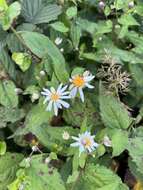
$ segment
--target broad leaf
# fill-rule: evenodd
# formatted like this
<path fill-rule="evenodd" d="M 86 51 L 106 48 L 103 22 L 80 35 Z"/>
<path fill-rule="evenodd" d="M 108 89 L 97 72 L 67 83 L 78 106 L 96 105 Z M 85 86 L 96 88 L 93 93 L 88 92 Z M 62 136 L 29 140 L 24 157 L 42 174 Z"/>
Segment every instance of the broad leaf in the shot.
<path fill-rule="evenodd" d="M 46 56 L 47 55 L 50 57 L 52 66 L 53 66 L 55 73 L 59 80 L 64 83 L 68 81 L 69 79 L 69 75 L 67 71 L 65 60 L 63 56 L 60 52 L 58 48 L 50 41 L 48 37 L 41 34 L 40 34 L 33 32 L 22 32 L 20 33 L 23 38 L 23 39 L 26 44 L 31 50 L 31 51 L 39 57 L 42 58 Z M 63 73 L 62 75 L 60 74 Z"/>
<path fill-rule="evenodd" d="M 21 0 L 22 4 L 22 14 L 26 21 L 34 24 L 47 23 L 53 20 L 56 20 L 59 14 L 60 16 L 61 12 L 61 7 L 56 4 L 44 4 L 42 0 Z"/>
<path fill-rule="evenodd" d="M 12 108 L 17 107 L 18 103 L 18 97 L 15 91 L 16 86 L 15 85 L 12 81 L 8 80 L 4 80 L 6 81 L 0 81 L 0 104 L 1 104 L 6 107 L 10 107 Z"/>
<path fill-rule="evenodd" d="M 129 116 L 128 112 L 123 104 L 113 96 L 106 93 L 106 92 L 102 85 L 100 87 L 100 98 L 99 96 L 100 106 L 101 116 L 104 123 L 106 127 L 112 128 L 123 129 L 127 129 L 130 125 L 132 120 L 131 119 Z"/>
<path fill-rule="evenodd" d="M 16 175 L 16 171 L 18 170 L 19 166 L 19 164 L 23 158 L 23 155 L 22 154 L 12 153 L 6 153 L 6 154 L 0 157 L 0 188 L 1 190 L 5 190 L 7 189 L 7 185 L 8 185 L 14 180 Z"/>

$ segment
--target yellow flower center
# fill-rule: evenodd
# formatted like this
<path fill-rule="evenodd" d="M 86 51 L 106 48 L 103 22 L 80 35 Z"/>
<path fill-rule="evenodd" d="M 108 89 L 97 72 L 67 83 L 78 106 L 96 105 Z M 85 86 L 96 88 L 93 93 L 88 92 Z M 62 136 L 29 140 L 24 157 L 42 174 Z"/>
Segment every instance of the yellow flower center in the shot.
<path fill-rule="evenodd" d="M 92 144 L 91 139 L 90 139 L 86 137 L 86 138 L 83 139 L 83 143 L 86 148 L 90 147 Z"/>
<path fill-rule="evenodd" d="M 73 79 L 73 82 L 74 86 L 79 87 L 85 86 L 84 85 L 85 83 L 84 78 L 78 75 Z"/>
<path fill-rule="evenodd" d="M 51 96 L 51 100 L 56 101 L 61 97 L 56 93 L 53 93 Z"/>

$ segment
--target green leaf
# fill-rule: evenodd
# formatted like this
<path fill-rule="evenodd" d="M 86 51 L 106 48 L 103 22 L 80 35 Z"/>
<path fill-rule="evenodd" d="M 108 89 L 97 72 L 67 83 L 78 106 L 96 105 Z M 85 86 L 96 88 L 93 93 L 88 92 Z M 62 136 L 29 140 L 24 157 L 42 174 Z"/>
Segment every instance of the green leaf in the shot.
<path fill-rule="evenodd" d="M 56 150 L 54 151 L 61 153 L 62 151 L 62 154 L 66 154 L 68 150 L 69 146 L 71 142 L 72 141 L 67 141 L 63 139 L 63 134 L 65 131 L 69 133 L 70 136 L 75 136 L 78 132 L 79 131 L 78 129 L 74 129 L 71 127 L 62 126 L 62 127 L 54 126 L 54 128 L 47 124 L 41 124 L 39 127 L 37 126 L 36 125 L 31 128 L 30 132 L 31 132 L 35 135 L 36 135 L 40 142 L 46 147 L 51 150 Z"/>
<path fill-rule="evenodd" d="M 51 27 L 57 31 L 64 33 L 68 32 L 69 30 L 69 28 L 64 25 L 65 24 L 59 21 L 58 21 L 56 22 L 55 22 L 49 25 L 51 26 Z"/>
<path fill-rule="evenodd" d="M 127 129 L 130 125 L 132 120 L 131 119 L 129 116 L 128 112 L 123 104 L 113 96 L 108 94 L 107 93 L 103 87 L 104 86 L 100 85 L 100 95 L 99 99 L 100 105 L 101 116 L 104 123 L 106 127 L 112 128 L 123 129 Z"/>
<path fill-rule="evenodd" d="M 70 19 L 76 16 L 77 14 L 77 7 L 73 6 L 74 7 L 69 7 L 66 12 L 66 14 L 68 17 Z"/>
<path fill-rule="evenodd" d="M 13 80 L 16 80 L 16 74 L 15 65 L 13 61 L 11 59 L 7 51 L 3 49 L 2 49 L 0 53 L 0 61 L 3 66 L 4 67 L 6 71 Z"/>
<path fill-rule="evenodd" d="M 22 53 L 16 52 L 12 54 L 12 58 L 15 62 L 18 66 L 19 64 L 19 66 L 24 73 L 26 70 L 28 70 L 29 66 L 30 68 L 31 62 L 32 64 L 31 57 L 30 58 L 29 54 L 25 53 Z"/>
<path fill-rule="evenodd" d="M 30 164 L 30 167 L 26 168 L 25 169 L 25 174 L 29 182 L 28 190 L 47 190 L 47 189 L 54 190 L 65 190 L 64 182 L 62 180 L 60 175 L 57 170 L 58 169 L 53 168 L 49 168 L 44 160 L 45 158 L 46 160 L 46 155 L 35 155 L 37 156 L 32 156 Z"/>
<path fill-rule="evenodd" d="M 8 9 L 8 6 L 6 0 L 0 0 L 0 9 L 3 8 L 4 10 Z"/>
<path fill-rule="evenodd" d="M 31 110 L 28 112 L 25 123 L 26 127 L 29 132 L 32 132 L 32 129 L 35 128 L 39 128 L 41 124 L 46 123 L 48 124 L 51 120 L 53 115 L 51 112 L 46 111 L 46 109 L 41 103 L 41 105 L 39 104 L 34 106 L 33 106 Z"/>
<path fill-rule="evenodd" d="M 139 24 L 131 14 L 124 14 L 126 15 L 122 15 L 118 20 L 118 22 L 124 26 L 132 26 L 137 25 L 138 27 Z"/>
<path fill-rule="evenodd" d="M 138 171 L 143 175 L 143 169 L 142 171 L 143 165 L 143 161 L 142 163 L 143 155 L 143 148 L 142 144 L 143 140 L 143 137 L 137 137 L 133 138 L 130 138 L 128 144 L 127 148 L 129 152 L 129 156 L 130 155 L 133 162 L 134 164 L 135 162 Z"/>
<path fill-rule="evenodd" d="M 81 172 L 81 174 L 78 178 L 78 179 L 74 184 L 73 182 L 72 188 L 75 190 L 81 190 L 79 189 L 85 190 L 89 189 L 90 190 L 124 190 L 128 190 L 128 187 L 124 184 L 122 183 L 121 179 L 110 170 L 103 166 L 90 164 L 87 164 L 84 172 Z"/>
<path fill-rule="evenodd" d="M 7 8 L 5 13 L 4 15 L 0 20 L 1 23 L 4 30 L 8 30 L 16 17 L 20 14 L 21 10 L 21 6 L 20 6 L 19 2 L 15 2 L 13 3 Z"/>
<path fill-rule="evenodd" d="M 2 190 L 6 190 L 7 185 L 8 185 L 14 180 L 16 175 L 16 171 L 18 170 L 19 166 L 19 164 L 23 158 L 23 155 L 22 154 L 12 153 L 6 153 L 6 154 L 0 157 L 0 189 Z"/>
<path fill-rule="evenodd" d="M 128 142 L 128 133 L 126 131 L 120 130 L 114 130 L 113 134 L 111 138 L 112 142 L 113 153 L 112 154 L 113 158 L 114 156 L 118 156 L 126 149 Z"/>
<path fill-rule="evenodd" d="M 91 99 L 86 98 L 85 102 L 83 103 L 77 98 L 76 98 L 73 103 L 70 107 L 69 109 L 65 110 L 64 109 L 64 114 L 63 116 L 66 122 L 71 125 L 74 126 L 81 126 L 82 121 L 83 123 L 83 118 L 87 117 L 87 126 L 91 126 L 95 124 L 97 122 L 97 118 L 95 116 L 96 111 L 95 107 L 90 100 Z"/>
<path fill-rule="evenodd" d="M 61 7 L 56 4 L 51 4 L 43 3 L 43 1 L 41 0 L 22 0 L 22 14 L 26 21 L 35 24 L 48 23 L 53 20 L 56 20 L 57 18 L 61 13 Z"/>
<path fill-rule="evenodd" d="M 129 64 L 129 68 L 133 78 L 136 82 L 138 86 L 143 86 L 143 78 L 142 80 L 143 72 L 143 68 L 141 64 Z"/>
<path fill-rule="evenodd" d="M 67 71 L 65 60 L 63 56 L 57 47 L 50 41 L 48 37 L 38 33 L 34 32 L 22 32 L 20 33 L 23 38 L 23 39 L 26 44 L 31 50 L 31 51 L 39 57 L 41 58 L 45 57 L 46 54 L 48 54 L 51 60 L 51 63 L 54 69 L 56 75 L 59 80 L 64 83 L 68 81 L 69 79 L 69 75 Z M 60 74 L 63 73 L 62 75 Z"/>
<path fill-rule="evenodd" d="M 4 155 L 6 152 L 6 143 L 4 141 L 0 141 L 0 156 Z"/>
<path fill-rule="evenodd" d="M 71 27 L 70 34 L 73 45 L 75 49 L 78 49 L 79 44 L 81 35 L 81 28 L 76 24 L 72 24 Z"/>
<path fill-rule="evenodd" d="M 18 103 L 18 97 L 15 91 L 16 86 L 15 85 L 12 81 L 6 80 L 4 81 L 0 81 L 0 104 L 1 104 L 6 107 L 10 107 L 12 108 L 17 107 Z"/>
<path fill-rule="evenodd" d="M 0 124 L 0 128 L 6 127 L 7 123 L 12 122 L 10 123 L 15 123 L 17 121 L 22 120 L 20 119 L 24 118 L 25 114 L 23 110 L 21 109 L 16 108 L 16 109 L 14 108 L 13 110 L 11 107 L 9 108 L 4 107 L 0 107 L 0 122 L 1 120 Z"/>

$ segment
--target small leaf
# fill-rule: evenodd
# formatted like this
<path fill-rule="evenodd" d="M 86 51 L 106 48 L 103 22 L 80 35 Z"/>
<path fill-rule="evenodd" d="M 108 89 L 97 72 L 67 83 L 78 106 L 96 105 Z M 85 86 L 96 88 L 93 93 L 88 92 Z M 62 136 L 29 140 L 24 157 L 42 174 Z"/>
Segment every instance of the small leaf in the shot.
<path fill-rule="evenodd" d="M 77 14 L 77 7 L 73 6 L 73 7 L 68 8 L 66 12 L 66 14 L 68 17 L 70 19 L 76 16 Z"/>
<path fill-rule="evenodd" d="M 51 24 L 50 25 L 51 27 L 57 31 L 64 33 L 65 33 L 69 31 L 69 28 L 64 25 L 65 24 L 59 21 Z"/>
<path fill-rule="evenodd" d="M 18 103 L 18 97 L 15 91 L 16 86 L 15 85 L 12 81 L 4 80 L 6 81 L 0 81 L 0 104 L 1 104 L 6 107 L 17 107 Z"/>
<path fill-rule="evenodd" d="M 19 66 L 24 73 L 26 70 L 28 70 L 29 66 L 30 68 L 31 62 L 32 64 L 31 57 L 30 58 L 29 54 L 25 53 L 20 53 L 16 52 L 12 54 L 12 58 L 15 62 L 18 66 L 19 64 Z"/>

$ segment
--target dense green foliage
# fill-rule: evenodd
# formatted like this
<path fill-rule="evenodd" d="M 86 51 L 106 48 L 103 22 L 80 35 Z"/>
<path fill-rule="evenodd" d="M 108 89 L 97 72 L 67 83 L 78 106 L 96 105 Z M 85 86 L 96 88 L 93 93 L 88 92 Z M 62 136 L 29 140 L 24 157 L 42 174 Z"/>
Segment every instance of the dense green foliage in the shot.
<path fill-rule="evenodd" d="M 143 87 L 143 0 L 137 0 L 25 0 L 0 0 L 0 190 L 116 190 L 143 190 Z M 58 91 L 53 90 L 58 88 Z"/>

